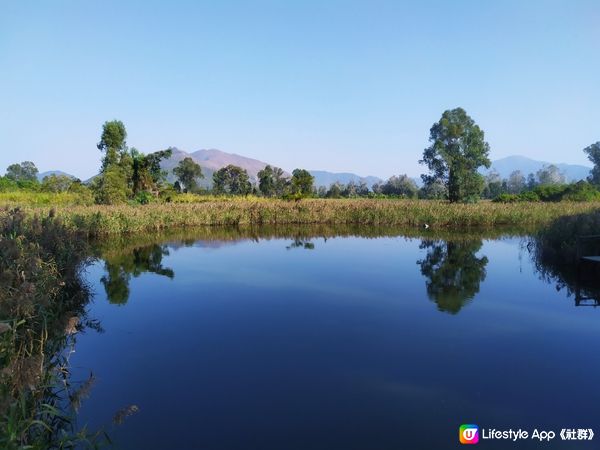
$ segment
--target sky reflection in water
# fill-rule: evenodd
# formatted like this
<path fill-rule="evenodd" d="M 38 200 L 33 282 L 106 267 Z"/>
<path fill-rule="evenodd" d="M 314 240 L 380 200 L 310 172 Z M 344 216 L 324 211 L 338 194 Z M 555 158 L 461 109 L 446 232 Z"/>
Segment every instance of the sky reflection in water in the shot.
<path fill-rule="evenodd" d="M 286 449 L 343 449 L 458 448 L 458 425 L 473 422 L 485 428 L 595 427 L 600 394 L 593 381 L 600 376 L 600 365 L 591 350 L 599 334 L 597 309 L 576 307 L 573 300 L 537 275 L 521 237 L 488 239 L 470 235 L 405 237 L 388 231 L 385 237 L 343 237 L 313 238 L 308 232 L 276 238 L 197 240 L 192 237 L 107 244 L 97 249 L 102 258 L 89 269 L 87 278 L 97 292 L 91 315 L 101 321 L 105 334 L 88 333 L 81 335 L 72 361 L 81 380 L 93 372 L 97 380 L 90 397 L 81 406 L 79 420 L 92 428 L 106 426 L 119 448 Z M 117 410 L 134 403 L 140 410 L 115 428 L 110 423 Z M 488 448 L 506 448 L 506 443 L 484 443 Z M 531 443 L 517 448 L 539 448 Z M 559 442 L 544 448 L 561 448 Z"/>

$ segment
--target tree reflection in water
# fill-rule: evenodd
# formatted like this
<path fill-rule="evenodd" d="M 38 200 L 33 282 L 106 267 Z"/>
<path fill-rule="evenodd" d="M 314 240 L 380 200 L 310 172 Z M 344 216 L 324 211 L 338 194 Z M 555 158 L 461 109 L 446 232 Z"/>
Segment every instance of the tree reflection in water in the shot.
<path fill-rule="evenodd" d="M 425 259 L 417 261 L 421 268 L 421 273 L 427 278 L 426 287 L 429 298 L 437 304 L 439 310 L 453 314 L 457 314 L 479 292 L 480 284 L 486 277 L 486 272 L 485 268 L 488 262 L 488 258 L 484 256 L 477 258 L 476 253 L 482 248 L 482 240 L 443 241 L 435 240 L 422 240 L 419 248 L 428 250 Z"/>
<path fill-rule="evenodd" d="M 104 286 L 109 302 L 115 304 L 123 304 L 127 303 L 129 296 L 129 283 L 132 276 L 137 277 L 146 272 L 153 273 L 173 279 L 175 274 L 172 269 L 163 267 L 162 262 L 163 256 L 169 255 L 168 247 L 164 245 L 153 244 L 148 246 L 139 247 L 127 252 L 104 255 L 106 275 L 101 278 L 101 281 Z"/>

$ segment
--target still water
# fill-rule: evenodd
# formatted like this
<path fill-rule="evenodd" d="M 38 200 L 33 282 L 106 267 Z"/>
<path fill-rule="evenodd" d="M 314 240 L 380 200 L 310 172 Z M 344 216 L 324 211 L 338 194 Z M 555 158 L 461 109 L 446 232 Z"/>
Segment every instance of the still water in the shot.
<path fill-rule="evenodd" d="M 93 379 L 88 398 L 80 404 L 78 424 L 107 430 L 117 449 L 459 449 L 458 428 L 462 424 L 477 424 L 481 428 L 561 431 L 562 428 L 592 428 L 599 436 L 591 442 L 561 442 L 559 437 L 549 444 L 480 441 L 484 448 L 595 448 L 600 437 L 600 363 L 596 349 L 600 339 L 600 309 L 577 305 L 566 289 L 557 290 L 555 282 L 547 280 L 536 269 L 526 248 L 527 236 L 456 234 L 407 234 L 404 231 L 353 230 L 341 232 L 296 228 L 283 231 L 221 232 L 211 230 L 184 236 L 130 239 L 100 244 L 97 252 L 99 257 L 85 274 L 96 295 L 89 316 L 100 321 L 104 333 L 89 329 L 79 336 L 72 360 L 75 380 Z"/>

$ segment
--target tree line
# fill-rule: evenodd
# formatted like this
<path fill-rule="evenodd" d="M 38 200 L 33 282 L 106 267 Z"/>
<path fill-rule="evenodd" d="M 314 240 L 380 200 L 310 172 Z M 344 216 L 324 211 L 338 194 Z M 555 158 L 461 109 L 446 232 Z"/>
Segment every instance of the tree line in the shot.
<path fill-rule="evenodd" d="M 314 187 L 314 177 L 305 169 L 296 169 L 289 175 L 280 168 L 268 165 L 258 173 L 254 184 L 246 170 L 232 164 L 213 172 L 211 190 L 201 187 L 201 181 L 204 177 L 203 168 L 190 157 L 182 159 L 172 171 L 176 181 L 171 184 L 167 179 L 167 172 L 161 169 L 161 162 L 173 156 L 171 149 L 145 154 L 126 144 L 127 132 L 124 124 L 119 120 L 105 121 L 97 147 L 102 153 L 100 173 L 88 183 L 60 174 L 51 175 L 38 182 L 38 171 L 33 162 L 27 161 L 9 166 L 4 177 L 0 177 L 0 190 L 21 189 L 61 192 L 89 193 L 99 204 L 112 204 L 133 201 L 146 204 L 156 198 L 168 200 L 178 193 L 212 193 L 222 195 L 258 195 L 267 197 L 288 198 L 319 197 L 328 198 L 376 197 L 439 199 L 454 202 L 473 202 L 482 198 L 502 201 L 576 199 L 586 200 L 600 198 L 600 142 L 596 142 L 583 150 L 594 165 L 586 181 L 568 185 L 564 176 L 556 166 L 550 165 L 527 175 L 517 170 L 503 180 L 495 170 L 485 176 L 480 173 L 481 168 L 489 168 L 491 164 L 489 157 L 490 146 L 485 140 L 484 132 L 461 107 L 445 111 L 439 121 L 432 125 L 429 135 L 429 144 L 419 162 L 427 168 L 427 173 L 421 175 L 422 186 L 418 187 L 416 182 L 405 174 L 392 177 L 370 187 L 363 181 L 352 181 L 346 184 L 334 183 L 328 187 Z"/>

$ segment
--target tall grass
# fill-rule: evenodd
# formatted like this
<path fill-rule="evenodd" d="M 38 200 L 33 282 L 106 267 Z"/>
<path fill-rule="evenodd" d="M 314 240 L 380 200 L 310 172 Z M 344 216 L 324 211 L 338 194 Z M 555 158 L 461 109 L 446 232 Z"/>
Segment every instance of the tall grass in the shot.
<path fill-rule="evenodd" d="M 86 325 L 85 306 L 89 300 L 90 295 L 79 274 L 88 252 L 87 245 L 82 237 L 66 229 L 59 220 L 51 216 L 42 219 L 27 217 L 21 211 L 13 210 L 0 214 L 0 449 L 28 449 L 73 448 L 89 443 L 85 432 L 75 433 L 68 409 L 69 399 L 73 394 L 68 367 L 69 347 L 74 344 L 75 334 Z"/>
<path fill-rule="evenodd" d="M 16 191 L 0 192 L 0 205 L 9 206 L 57 206 L 80 205 L 92 205 L 94 202 L 94 198 L 88 190 L 81 193 L 65 192 L 38 192 L 22 190 L 14 190 Z"/>
<path fill-rule="evenodd" d="M 307 199 L 296 202 L 271 199 L 229 199 L 210 200 L 203 203 L 176 204 L 170 203 L 159 203 L 147 205 L 87 206 L 56 207 L 56 214 L 70 230 L 82 230 L 90 235 L 159 231 L 175 228 L 223 225 L 332 224 L 356 224 L 372 226 L 390 225 L 395 226 L 421 227 L 426 224 L 432 227 L 454 229 L 481 227 L 543 225 L 559 217 L 600 209 L 599 203 L 573 203 L 567 202 L 552 204 L 530 203 L 507 204 L 487 202 L 472 204 L 451 204 L 436 201 L 360 199 Z M 31 216 L 50 209 L 29 207 L 24 210 Z"/>

